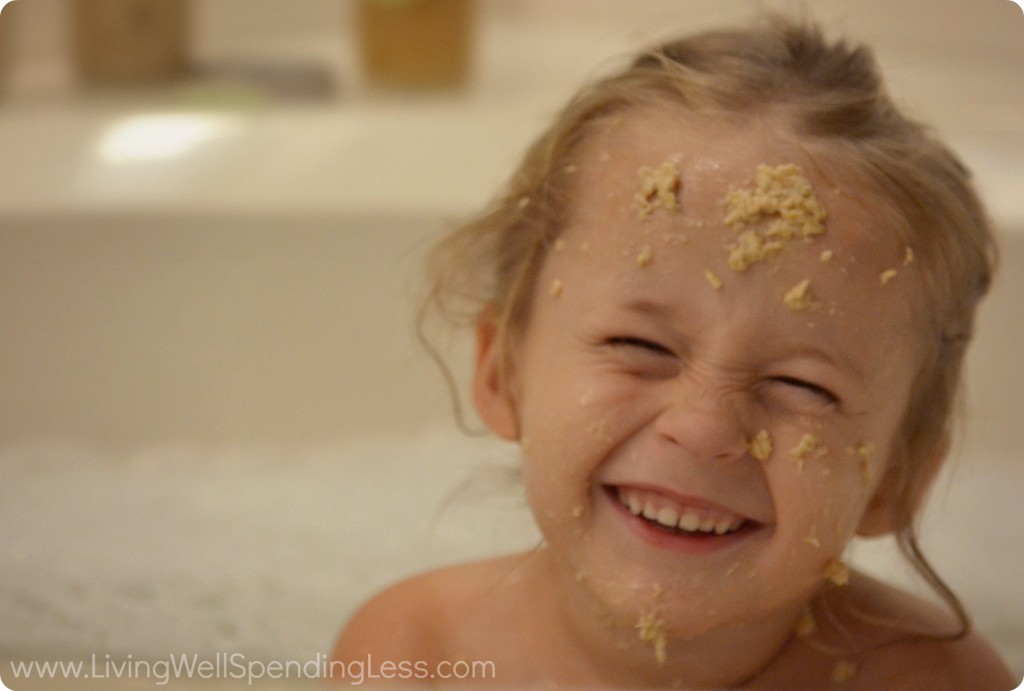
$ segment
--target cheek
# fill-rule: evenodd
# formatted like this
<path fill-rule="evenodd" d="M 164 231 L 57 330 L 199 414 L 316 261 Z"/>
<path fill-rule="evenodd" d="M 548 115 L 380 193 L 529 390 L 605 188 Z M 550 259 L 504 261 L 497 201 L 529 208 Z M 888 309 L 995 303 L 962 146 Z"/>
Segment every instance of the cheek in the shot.
<path fill-rule="evenodd" d="M 839 555 L 854 534 L 870 498 L 874 478 L 879 472 L 871 443 L 862 442 L 857 432 L 823 434 L 817 438 L 813 450 L 796 453 L 799 442 L 788 452 L 784 446 L 769 472 L 777 489 L 775 499 L 780 527 L 786 534 L 792 553 L 819 553 L 823 556 Z"/>
<path fill-rule="evenodd" d="M 630 435 L 630 416 L 636 413 L 620 399 L 616 399 L 591 379 L 575 386 L 574 380 L 567 378 L 563 387 L 548 387 L 546 399 L 529 401 L 522 423 L 523 482 L 530 507 L 542 531 L 549 542 L 557 542 L 567 537 L 572 539 L 581 538 L 591 524 L 594 494 L 598 489 L 594 475 Z"/>
<path fill-rule="evenodd" d="M 540 373 L 545 385 L 534 391 L 535 396 L 523 398 L 521 407 L 524 452 L 529 454 L 536 449 L 539 462 L 545 454 L 557 453 L 564 464 L 576 467 L 598 463 L 634 429 L 640 412 L 640 396 L 629 387 L 616 383 L 613 378 L 603 377 L 598 373 L 589 373 L 579 376 L 571 376 L 567 367 L 551 367 L 548 372 Z"/>
<path fill-rule="evenodd" d="M 571 519 L 572 523 L 578 523 L 582 513 L 588 509 L 592 475 L 611 445 L 605 419 L 594 415 L 586 415 L 579 405 L 569 403 L 572 399 L 560 401 L 563 405 L 531 408 L 532 414 L 523 420 L 522 452 L 523 479 L 528 501 L 541 527 L 560 525 Z"/>
<path fill-rule="evenodd" d="M 827 497 L 819 514 L 815 517 L 816 535 L 821 550 L 824 554 L 839 555 L 853 536 L 864 512 L 869 495 L 859 478 L 857 472 L 845 458 L 845 463 L 842 469 L 832 471 L 822 482 L 821 493 Z"/>

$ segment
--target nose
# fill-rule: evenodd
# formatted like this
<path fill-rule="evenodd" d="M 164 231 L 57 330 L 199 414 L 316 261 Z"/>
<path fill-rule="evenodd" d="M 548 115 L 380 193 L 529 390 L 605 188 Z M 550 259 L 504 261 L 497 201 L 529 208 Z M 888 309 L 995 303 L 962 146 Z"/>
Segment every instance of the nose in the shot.
<path fill-rule="evenodd" d="M 676 383 L 666 398 L 665 406 L 655 421 L 655 431 L 662 438 L 686 451 L 692 458 L 720 461 L 737 460 L 747 454 L 748 446 L 746 431 L 748 426 L 743 418 L 744 404 L 740 393 L 706 383 L 691 377 Z"/>

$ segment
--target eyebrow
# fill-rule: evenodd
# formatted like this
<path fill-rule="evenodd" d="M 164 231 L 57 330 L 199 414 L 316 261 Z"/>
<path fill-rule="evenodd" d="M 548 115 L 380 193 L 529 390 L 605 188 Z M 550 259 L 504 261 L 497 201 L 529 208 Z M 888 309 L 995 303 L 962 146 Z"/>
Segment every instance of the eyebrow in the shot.
<path fill-rule="evenodd" d="M 847 372 L 860 379 L 864 379 L 867 373 L 866 367 L 855 360 L 850 354 L 840 349 L 828 350 L 810 345 L 803 345 L 790 351 L 792 355 L 807 357 L 821 361 L 839 369 Z M 652 317 L 671 320 L 676 314 L 676 310 L 670 305 L 644 298 L 637 298 L 628 301 L 621 306 L 624 310 Z"/>
<path fill-rule="evenodd" d="M 623 306 L 624 309 L 646 315 L 663 318 L 669 318 L 675 315 L 675 309 L 668 305 L 645 299 L 636 299 L 626 302 Z"/>
<path fill-rule="evenodd" d="M 858 379 L 864 379 L 868 371 L 847 353 L 840 351 L 834 353 L 817 347 L 809 346 L 804 346 L 793 351 L 795 355 L 800 356 L 808 357 L 819 360 L 839 369 L 848 372 Z"/>

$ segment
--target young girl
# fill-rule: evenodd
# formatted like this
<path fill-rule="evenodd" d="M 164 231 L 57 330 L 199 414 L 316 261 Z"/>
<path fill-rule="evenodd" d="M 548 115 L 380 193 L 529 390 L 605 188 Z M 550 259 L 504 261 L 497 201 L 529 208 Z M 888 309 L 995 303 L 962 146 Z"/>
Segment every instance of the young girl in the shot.
<path fill-rule="evenodd" d="M 444 241 L 434 257 L 436 304 L 450 313 L 473 314 L 478 345 L 472 396 L 492 432 L 521 446 L 525 491 L 545 542 L 534 551 L 425 574 L 388 589 L 359 610 L 339 640 L 335 660 L 417 661 L 434 671 L 443 661 L 489 661 L 498 681 L 516 687 L 526 684 L 773 689 L 827 688 L 835 682 L 862 689 L 1011 689 L 1013 678 L 918 552 L 912 522 L 949 446 L 949 419 L 976 304 L 989 287 L 994 251 L 986 219 L 961 163 L 925 129 L 899 114 L 884 93 L 868 50 L 824 42 L 818 30 L 774 19 L 761 28 L 699 35 L 646 52 L 625 70 L 581 91 L 530 150 L 504 193 L 485 213 Z M 851 537 L 892 534 L 950 607 L 941 609 L 846 568 L 842 554 Z"/>

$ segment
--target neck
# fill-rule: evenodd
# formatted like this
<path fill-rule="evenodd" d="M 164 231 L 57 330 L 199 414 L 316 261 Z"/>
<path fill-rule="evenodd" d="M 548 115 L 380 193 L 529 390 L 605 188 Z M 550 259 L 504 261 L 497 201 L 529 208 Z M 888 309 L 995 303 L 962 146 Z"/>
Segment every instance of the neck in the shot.
<path fill-rule="evenodd" d="M 556 646 L 563 662 L 558 668 L 565 670 L 566 654 L 572 661 L 574 680 L 616 686 L 643 684 L 689 688 L 729 688 L 747 684 L 769 668 L 789 642 L 802 608 L 796 605 L 789 610 L 774 612 L 772 616 L 724 628 L 709 630 L 684 638 L 672 635 L 672 622 L 659 618 L 656 607 L 630 612 L 619 611 L 603 602 L 588 585 L 557 563 L 550 550 L 542 549 L 532 555 L 527 574 L 549 590 L 550 606 L 546 611 L 559 613 L 553 633 L 561 642 Z"/>

